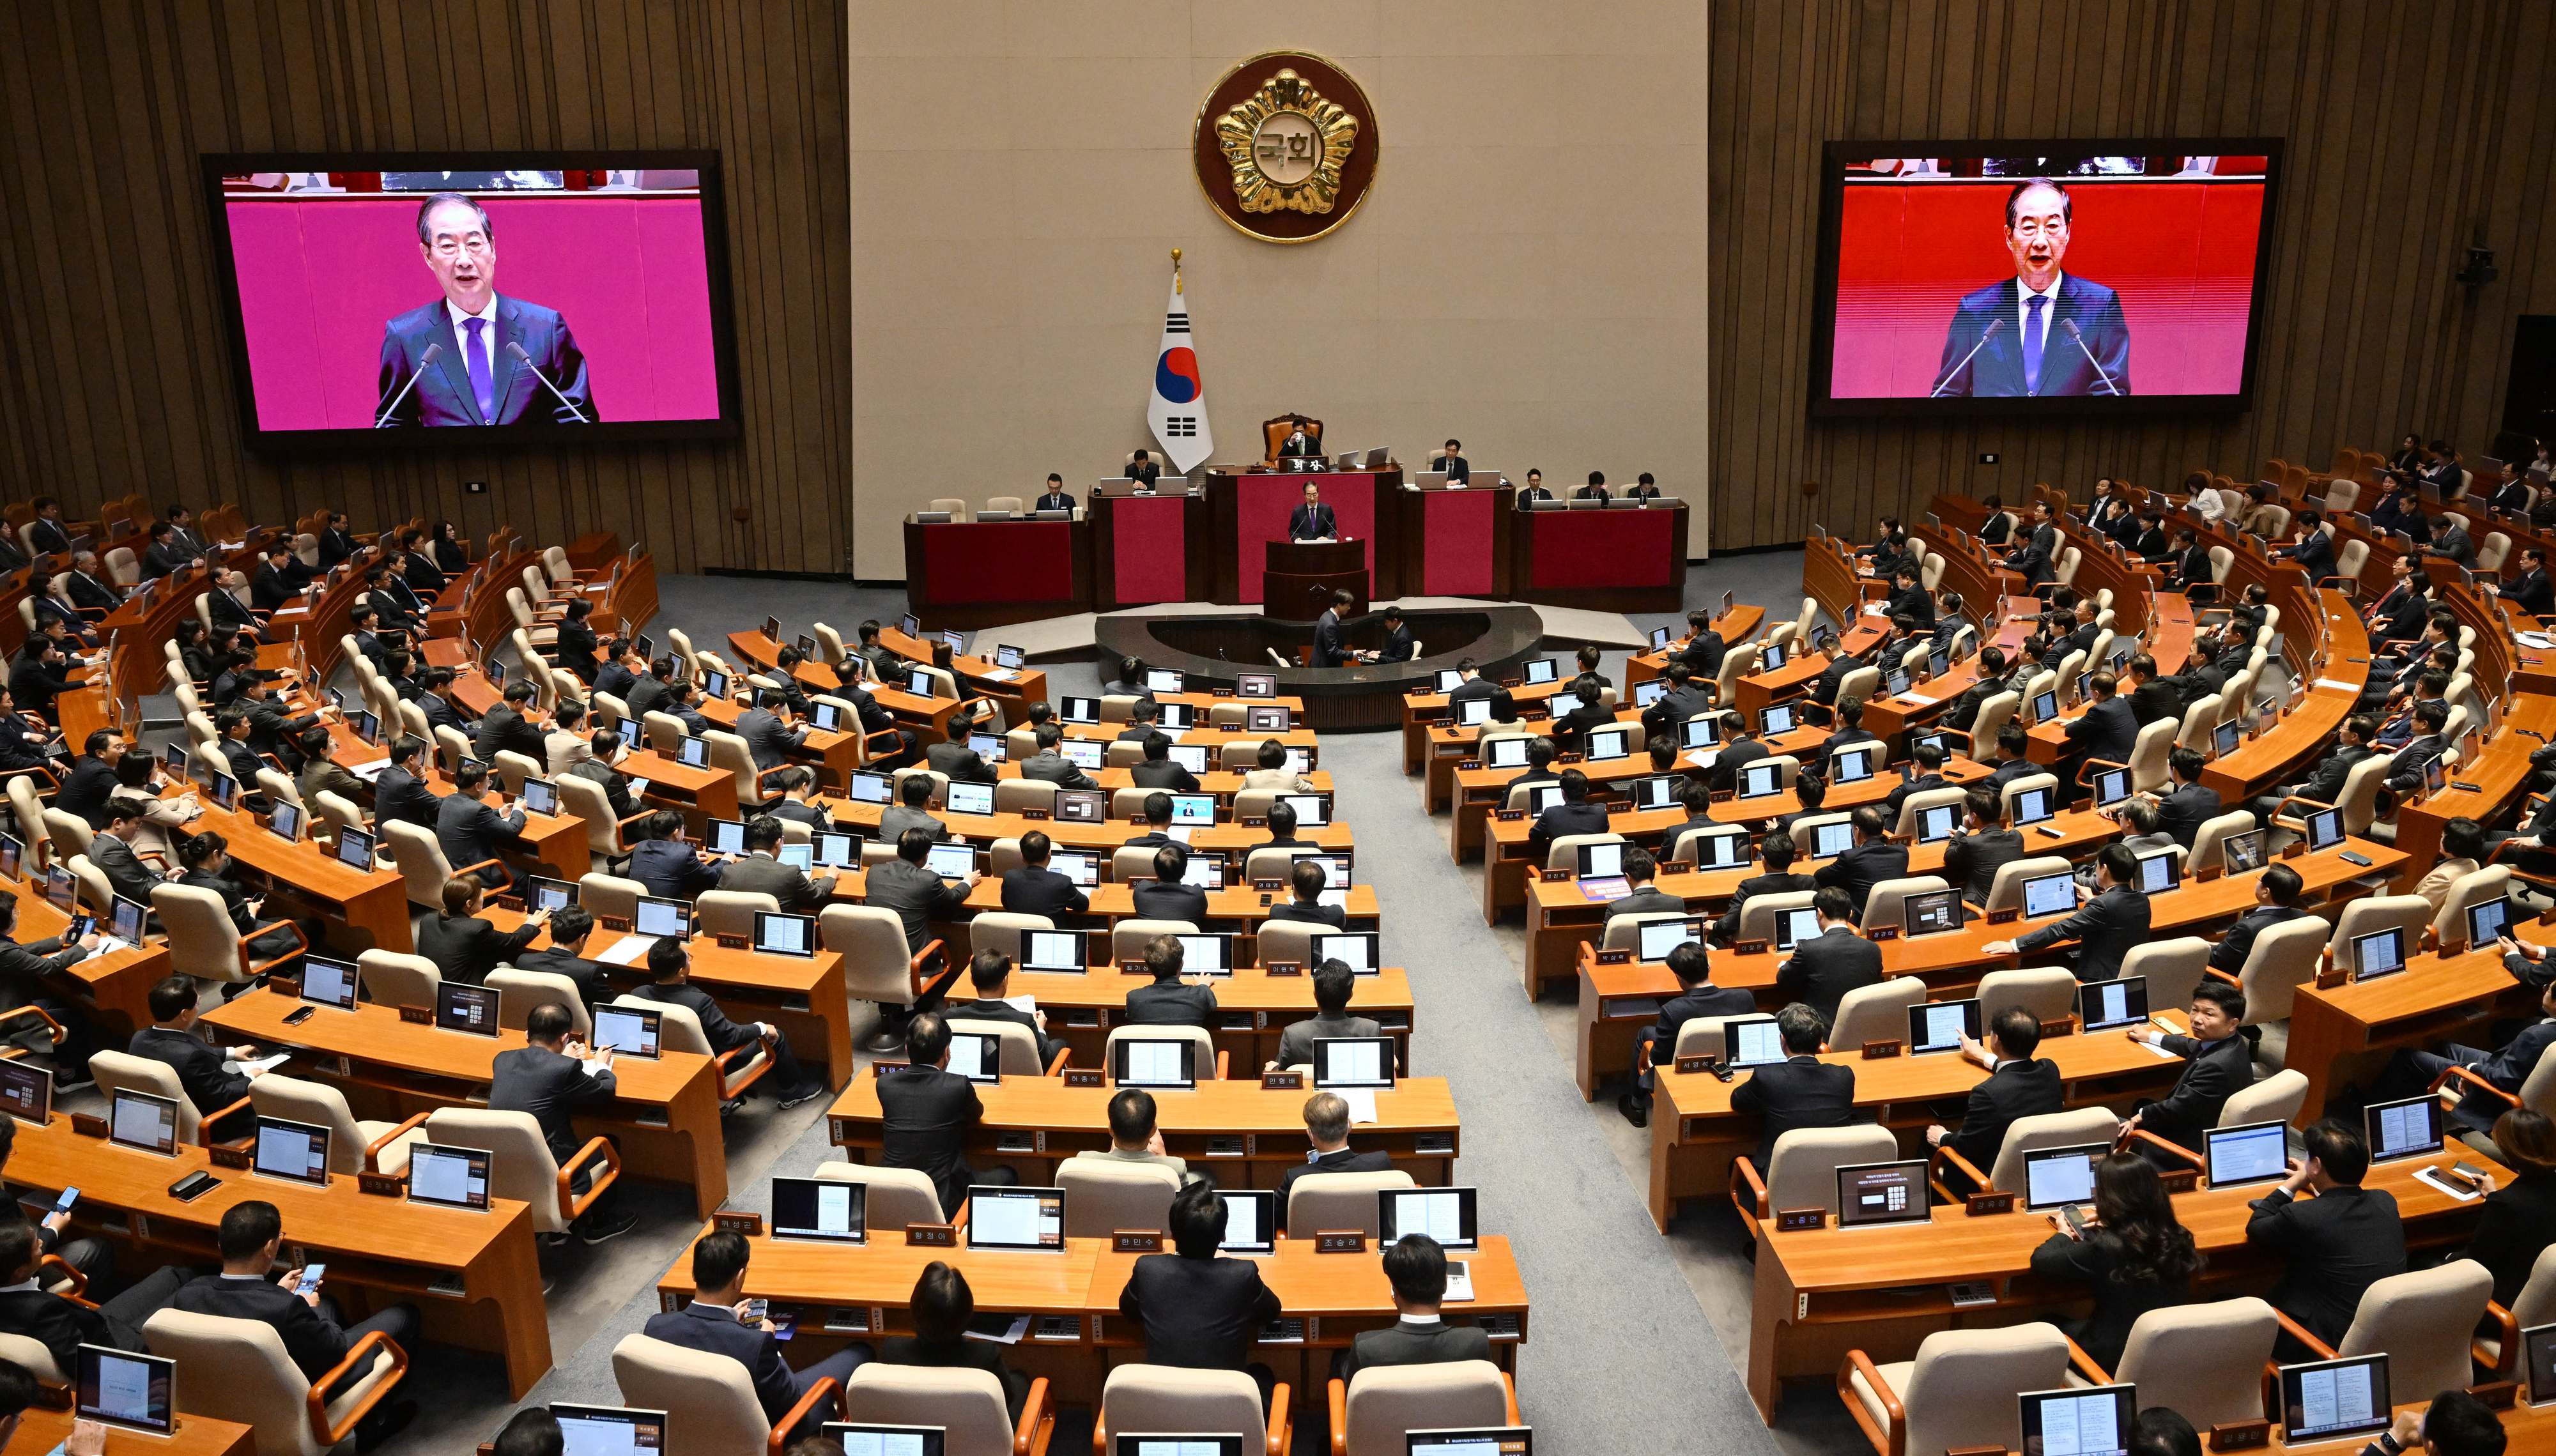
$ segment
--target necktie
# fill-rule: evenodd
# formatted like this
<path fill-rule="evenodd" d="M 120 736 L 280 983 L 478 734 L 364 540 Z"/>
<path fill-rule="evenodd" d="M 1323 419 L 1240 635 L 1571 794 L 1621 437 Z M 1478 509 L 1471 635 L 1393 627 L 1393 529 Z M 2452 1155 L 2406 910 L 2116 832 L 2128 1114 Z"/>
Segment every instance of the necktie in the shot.
<path fill-rule="evenodd" d="M 2042 312 L 2048 301 L 2043 295 L 2029 295 L 2026 301 L 2028 314 L 2024 329 L 2023 358 L 2027 394 L 2036 394 L 2043 361 L 2044 333 Z"/>
<path fill-rule="evenodd" d="M 495 408 L 488 345 L 482 333 L 487 320 L 473 316 L 463 321 L 468 336 L 464 349 L 466 367 L 483 423 L 493 423 Z M 2028 371 L 2037 371 L 2038 349 L 2037 342 L 2027 342 Z"/>

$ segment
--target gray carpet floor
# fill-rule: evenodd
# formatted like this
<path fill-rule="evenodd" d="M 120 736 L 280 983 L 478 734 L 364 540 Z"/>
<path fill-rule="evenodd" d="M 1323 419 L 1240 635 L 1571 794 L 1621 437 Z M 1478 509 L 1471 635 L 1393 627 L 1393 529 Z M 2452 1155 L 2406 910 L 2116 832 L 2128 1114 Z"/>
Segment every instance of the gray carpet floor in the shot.
<path fill-rule="evenodd" d="M 1402 775 L 1397 734 L 1329 735 L 1321 749 L 1384 906 L 1385 955 L 1411 974 L 1416 1001 L 1414 1072 L 1449 1078 L 1465 1125 L 1460 1178 L 1480 1188 L 1482 1227 L 1511 1237 L 1533 1303 L 1531 1338 L 1518 1359 L 1521 1408 L 1548 1456 L 1623 1451 L 1851 1452 L 1863 1444 L 1831 1395 L 1798 1387 L 1770 1433 L 1755 1415 L 1736 1375 L 1745 1348 L 1749 1274 L 1738 1224 L 1728 1208 L 1701 1199 L 1663 1240 L 1644 1214 L 1648 1137 L 1624 1124 L 1607 1097 L 1584 1104 L 1572 1080 L 1572 1004 L 1560 992 L 1532 1005 L 1520 993 L 1521 924 L 1482 924 L 1477 865 L 1458 868 L 1446 854 L 1446 820 L 1422 813 L 1416 782 Z M 679 1195 L 640 1190 L 638 1230 L 601 1247 L 563 1251 L 550 1273 L 555 1366 L 528 1400 L 621 1402 L 610 1369 L 610 1348 L 654 1312 L 653 1286 L 698 1227 Z M 818 619 L 846 632 L 868 615 L 891 621 L 904 608 L 903 593 L 824 582 L 663 578 L 657 633 L 678 626 L 706 649 L 738 623 L 776 614 L 793 632 Z M 493 1362 L 428 1350 L 411 1380 L 427 1408 L 392 1453 L 450 1453 L 489 1437 L 512 1409 Z M 805 1172 L 830 1156 L 819 1102 L 783 1114 L 760 1098 L 728 1126 L 731 1208 L 767 1210 L 769 1176 Z M 1690 570 L 1689 604 L 1716 604 L 1725 589 L 1782 619 L 1800 608 L 1799 555 L 1780 552 L 1721 559 Z M 1100 679 L 1088 662 L 1047 663 L 1053 694 L 1094 692 Z M 1088 1439 L 1087 1421 L 1059 1430 L 1059 1452 Z M 1319 1419 L 1299 1434 L 1298 1452 L 1321 1451 Z M 1618 678 L 1624 654 L 1609 653 L 1603 670 Z M 1634 616 L 1643 629 L 1675 617 Z"/>

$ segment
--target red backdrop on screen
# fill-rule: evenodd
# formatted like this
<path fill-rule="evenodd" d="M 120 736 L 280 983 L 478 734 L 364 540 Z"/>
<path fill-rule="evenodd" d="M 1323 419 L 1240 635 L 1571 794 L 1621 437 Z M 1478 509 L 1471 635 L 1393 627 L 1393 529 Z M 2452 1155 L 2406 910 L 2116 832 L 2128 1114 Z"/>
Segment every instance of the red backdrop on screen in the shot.
<path fill-rule="evenodd" d="M 574 194 L 481 195 L 496 238 L 496 292 L 561 311 L 586 359 L 596 413 L 602 422 L 718 419 L 717 372 L 700 199 Z M 417 199 L 287 195 L 226 200 L 258 425 L 264 430 L 370 428 L 379 408 L 376 384 L 386 320 L 440 298 L 440 288 L 417 249 Z"/>
<path fill-rule="evenodd" d="M 2064 271 L 2116 291 L 2129 330 L 2130 393 L 2134 395 L 2229 395 L 2239 392 L 2264 191 L 2262 182 L 2104 181 L 2068 178 L 2073 222 Z M 2004 205 L 2014 179 L 1976 182 L 1852 183 L 1843 189 L 1832 398 L 1924 398 L 1937 382 L 1949 323 L 1963 296 L 2015 275 L 2003 234 Z"/>

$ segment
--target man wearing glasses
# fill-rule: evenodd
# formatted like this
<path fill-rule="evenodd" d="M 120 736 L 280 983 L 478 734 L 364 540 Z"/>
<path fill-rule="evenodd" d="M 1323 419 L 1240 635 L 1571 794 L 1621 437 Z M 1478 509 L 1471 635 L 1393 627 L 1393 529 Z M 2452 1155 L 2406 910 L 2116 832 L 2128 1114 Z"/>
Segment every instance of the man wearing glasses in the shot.
<path fill-rule="evenodd" d="M 493 226 L 479 203 L 457 192 L 439 192 L 424 200 L 417 218 L 420 254 L 442 288 L 442 299 L 388 320 L 385 327 L 379 371 L 377 425 L 452 425 L 591 423 L 597 418 L 582 354 L 559 311 L 496 293 Z"/>

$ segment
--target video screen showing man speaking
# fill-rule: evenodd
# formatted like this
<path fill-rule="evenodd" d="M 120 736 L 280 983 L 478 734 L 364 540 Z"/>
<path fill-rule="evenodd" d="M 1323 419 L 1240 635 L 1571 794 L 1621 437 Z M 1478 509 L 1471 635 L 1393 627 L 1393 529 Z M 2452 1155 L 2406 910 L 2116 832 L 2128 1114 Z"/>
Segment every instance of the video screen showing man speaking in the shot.
<path fill-rule="evenodd" d="M 495 229 L 484 207 L 463 193 L 445 191 L 432 194 L 419 208 L 416 227 L 420 254 L 441 290 L 439 299 L 390 319 L 384 327 L 380 357 L 381 425 L 509 425 L 529 420 L 565 425 L 592 424 L 596 418 L 585 362 L 567 321 L 558 310 L 497 293 Z"/>
<path fill-rule="evenodd" d="M 492 157 L 482 167 L 465 155 L 360 157 L 382 171 L 260 172 L 253 156 L 205 160 L 226 232 L 254 440 L 321 434 L 423 444 L 458 441 L 481 429 L 500 439 L 573 431 L 575 437 L 665 437 L 665 430 L 724 424 L 724 312 L 715 296 L 716 173 L 649 163 L 716 159 L 708 154 L 598 154 L 636 166 L 560 169 L 554 155 Z"/>
<path fill-rule="evenodd" d="M 1828 400 L 2079 400 L 2092 408 L 2104 401 L 2241 394 L 2269 174 L 2266 156 L 1982 156 L 1888 158 L 1845 163 L 1835 173 L 1835 303 L 1825 394 Z"/>

